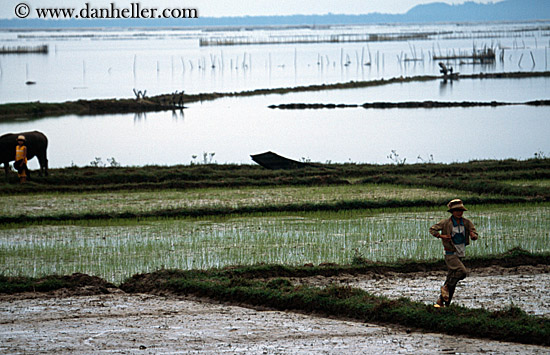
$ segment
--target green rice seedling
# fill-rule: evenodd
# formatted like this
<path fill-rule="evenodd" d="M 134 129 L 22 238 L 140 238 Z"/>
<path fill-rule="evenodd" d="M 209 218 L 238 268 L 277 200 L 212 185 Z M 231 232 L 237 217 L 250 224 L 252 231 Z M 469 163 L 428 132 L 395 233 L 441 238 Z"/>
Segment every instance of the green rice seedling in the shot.
<path fill-rule="evenodd" d="M 442 208 L 438 209 L 415 208 L 387 210 L 362 210 L 335 212 L 293 213 L 270 213 L 218 218 L 151 219 L 143 221 L 82 222 L 71 225 L 38 225 L 0 230 L 0 274 L 12 276 L 19 275 L 37 277 L 50 274 L 67 274 L 79 272 L 100 276 L 111 282 L 119 282 L 136 273 L 149 272 L 165 268 L 202 269 L 232 265 L 273 264 L 300 265 L 308 263 L 318 264 L 326 262 L 349 264 L 358 253 L 367 260 L 391 262 L 405 260 L 423 261 L 441 258 L 444 252 L 440 241 L 428 234 L 429 227 L 449 214 Z M 550 222 L 547 217 L 550 213 L 550 204 L 531 204 L 510 206 L 472 206 L 466 216 L 473 220 L 482 237 L 468 248 L 467 256 L 485 256 L 501 253 L 518 246 L 533 253 L 550 251 Z"/>

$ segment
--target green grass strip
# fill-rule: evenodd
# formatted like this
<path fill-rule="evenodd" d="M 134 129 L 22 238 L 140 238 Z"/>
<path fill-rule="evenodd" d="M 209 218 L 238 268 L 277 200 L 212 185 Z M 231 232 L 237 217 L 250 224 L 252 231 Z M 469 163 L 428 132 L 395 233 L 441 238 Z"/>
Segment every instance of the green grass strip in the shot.
<path fill-rule="evenodd" d="M 251 165 L 218 165 L 162 166 L 103 168 L 92 167 L 78 168 L 52 169 L 49 177 L 39 177 L 34 172 L 32 181 L 22 186 L 18 182 L 16 174 L 12 172 L 7 181 L 0 179 L 0 192 L 3 196 L 30 195 L 34 193 L 59 193 L 63 192 L 78 193 L 85 191 L 92 193 L 134 191 L 152 191 L 176 189 L 181 190 L 215 188 L 286 187 L 339 186 L 369 184 L 388 184 L 423 188 L 427 187 L 458 190 L 479 194 L 494 194 L 550 201 L 550 191 L 547 184 L 525 184 L 525 181 L 544 181 L 550 179 L 550 158 L 536 158 L 527 160 L 475 161 L 464 163 L 440 164 L 373 165 L 367 164 L 321 164 L 303 169 L 281 170 L 270 170 Z M 521 184 L 510 184 L 513 180 L 521 181 Z"/>
<path fill-rule="evenodd" d="M 305 286 L 294 286 L 286 279 L 279 278 L 268 281 L 259 281 L 242 278 L 222 278 L 200 279 L 181 277 L 172 274 L 158 285 L 158 291 L 168 291 L 185 295 L 191 294 L 227 302 L 267 307 L 279 310 L 287 310 L 300 311 L 344 318 L 351 318 L 360 321 L 396 324 L 413 328 L 455 335 L 459 334 L 474 337 L 531 344 L 550 345 L 550 320 L 528 315 L 516 306 L 503 311 L 492 312 L 481 309 L 469 309 L 459 306 L 437 309 L 432 306 L 402 298 L 397 300 L 390 300 L 384 297 L 374 296 L 364 291 L 347 286 L 331 286 L 324 288 Z"/>

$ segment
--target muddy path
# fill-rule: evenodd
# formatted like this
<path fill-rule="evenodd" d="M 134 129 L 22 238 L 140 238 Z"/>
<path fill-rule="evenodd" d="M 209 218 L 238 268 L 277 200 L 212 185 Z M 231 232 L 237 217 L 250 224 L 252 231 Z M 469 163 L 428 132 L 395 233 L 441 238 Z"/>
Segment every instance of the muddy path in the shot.
<path fill-rule="evenodd" d="M 0 354 L 42 353 L 87 354 L 93 353 L 138 354 L 197 354 L 376 354 L 419 353 L 428 354 L 521 353 L 544 354 L 550 350 L 543 347 L 418 332 L 407 329 L 318 317 L 288 312 L 252 309 L 194 300 L 138 294 L 115 293 L 106 295 L 24 299 L 0 303 Z"/>
<path fill-rule="evenodd" d="M 101 289 L 89 286 L 76 290 L 61 290 L 44 294 L 34 293 L 0 296 L 0 353 L 7 354 L 33 353 L 65 353 L 78 354 L 101 353 L 137 353 L 142 354 L 193 353 L 216 354 L 222 353 L 287 354 L 324 353 L 328 354 L 413 353 L 433 354 L 476 353 L 508 354 L 512 353 L 545 354 L 550 351 L 548 347 L 535 346 L 422 332 L 401 327 L 378 325 L 290 312 L 245 308 L 239 306 L 215 303 L 200 299 L 139 294 L 127 294 L 115 288 Z M 546 317 L 550 316 L 550 297 L 546 291 L 550 285 L 550 267 L 546 265 L 512 267 L 496 267 L 473 269 L 470 276 L 459 285 L 455 298 L 456 303 L 475 308 L 501 309 L 513 303 L 529 313 Z M 428 303 L 432 302 L 445 275 L 441 270 L 419 273 L 394 273 L 302 278 L 291 279 L 296 283 L 306 283 L 321 286 L 332 283 L 345 284 L 392 298 L 405 297 Z"/>

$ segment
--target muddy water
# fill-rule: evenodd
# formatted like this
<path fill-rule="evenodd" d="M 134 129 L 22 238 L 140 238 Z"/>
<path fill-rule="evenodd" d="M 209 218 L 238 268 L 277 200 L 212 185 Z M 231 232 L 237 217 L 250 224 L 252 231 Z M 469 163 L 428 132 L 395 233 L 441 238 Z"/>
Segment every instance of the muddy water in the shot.
<path fill-rule="evenodd" d="M 250 354 L 353 354 L 408 353 L 429 354 L 480 353 L 547 353 L 549 348 L 427 333 L 412 332 L 407 330 L 362 323 L 330 319 L 279 311 L 262 311 L 233 306 L 145 295 L 118 294 L 57 298 L 39 298 L 0 302 L 0 353 L 6 354 L 27 353 L 57 353 L 88 354 L 92 353 L 139 354 L 195 353 L 214 354 L 226 353 L 233 354 L 245 353 Z"/>
<path fill-rule="evenodd" d="M 237 354 L 241 353 L 266 354 L 378 354 L 382 353 L 449 354 L 459 353 L 466 354 L 482 353 L 501 354 L 548 354 L 550 348 L 412 331 L 401 328 L 324 318 L 287 312 L 257 310 L 187 299 L 169 298 L 147 295 L 129 295 L 119 291 L 112 294 L 91 296 L 33 295 L 0 298 L 0 354 L 40 353 L 60 353 L 83 354 L 96 353 L 165 354 L 170 353 Z M 471 307 L 483 307 L 491 309 L 500 309 L 514 303 L 529 313 L 550 316 L 550 298 L 546 291 L 550 285 L 550 266 L 529 267 L 525 266 L 511 269 L 493 267 L 473 270 L 470 277 L 460 284 L 455 295 L 456 303 Z M 325 285 L 331 282 L 348 284 L 391 297 L 407 297 L 429 303 L 437 296 L 437 290 L 444 277 L 444 272 L 351 276 L 299 279 L 292 281 Z"/>

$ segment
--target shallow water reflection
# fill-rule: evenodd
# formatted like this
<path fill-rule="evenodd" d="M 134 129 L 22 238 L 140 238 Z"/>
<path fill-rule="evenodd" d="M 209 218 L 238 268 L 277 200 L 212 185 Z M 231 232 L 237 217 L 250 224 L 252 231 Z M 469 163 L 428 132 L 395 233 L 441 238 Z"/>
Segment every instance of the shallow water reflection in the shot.
<path fill-rule="evenodd" d="M 267 105 L 289 102 L 343 102 L 360 103 L 383 98 L 392 88 L 383 87 L 376 90 L 351 90 L 329 91 L 311 94 L 274 95 L 241 99 L 224 99 L 211 102 L 191 104 L 185 111 L 95 116 L 68 116 L 32 121 L 0 124 L 0 132 L 18 132 L 37 129 L 44 132 L 50 139 L 49 158 L 51 167 L 86 166 L 98 156 L 106 164 L 109 157 L 124 165 L 165 165 L 197 163 L 203 162 L 203 153 L 207 153 L 208 161 L 220 163 L 252 163 L 250 155 L 270 150 L 291 158 L 323 162 L 392 163 L 388 156 L 393 149 L 408 163 L 423 161 L 450 162 L 478 159 L 532 158 L 536 152 L 550 153 L 550 107 L 517 106 L 429 109 L 367 109 L 359 108 L 312 110 L 271 110 Z M 439 97 L 437 83 L 419 85 L 416 90 L 407 90 L 409 99 L 427 99 Z M 529 98 L 502 90 L 495 98 L 504 101 L 521 101 Z M 467 95 L 465 90 L 461 100 L 474 100 L 475 94 Z M 519 81 L 524 86 L 529 82 Z"/>

